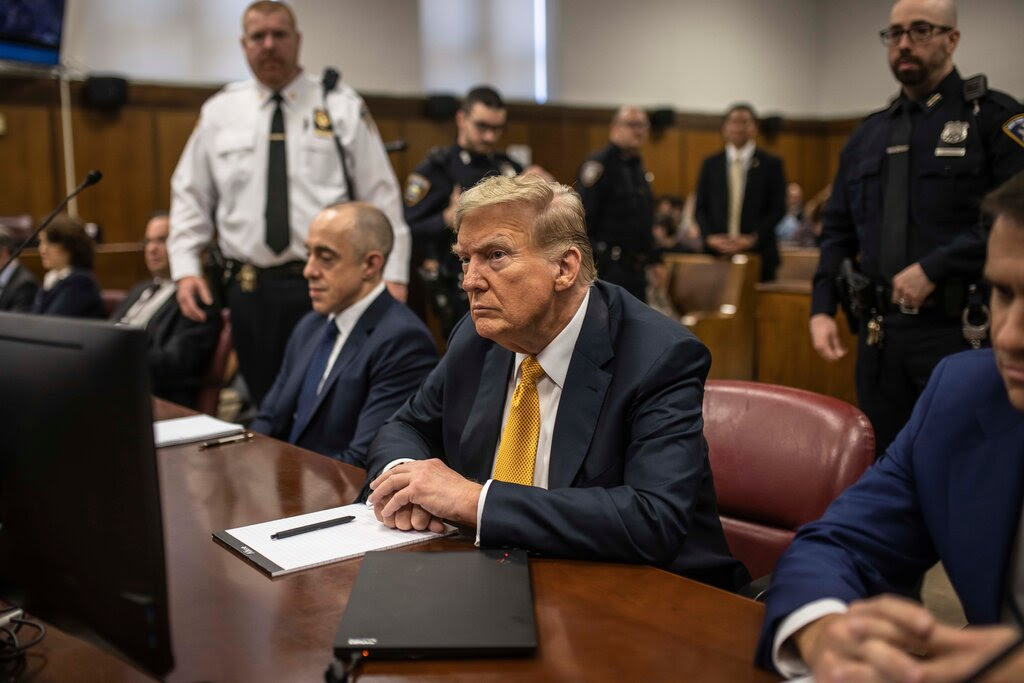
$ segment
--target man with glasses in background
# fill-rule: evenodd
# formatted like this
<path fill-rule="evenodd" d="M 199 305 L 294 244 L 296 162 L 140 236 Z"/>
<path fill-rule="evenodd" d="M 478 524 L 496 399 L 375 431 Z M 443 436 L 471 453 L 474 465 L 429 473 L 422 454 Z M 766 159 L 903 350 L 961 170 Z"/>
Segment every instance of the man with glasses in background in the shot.
<path fill-rule="evenodd" d="M 412 232 L 412 264 L 419 268 L 441 319 L 442 333 L 446 336 L 456 321 L 468 310 L 465 295 L 460 288 L 461 266 L 450 252 L 455 235 L 451 232 L 456 204 L 461 192 L 474 186 L 483 178 L 491 175 L 514 176 L 523 172 L 524 167 L 497 148 L 506 128 L 507 112 L 502 96 L 493 88 L 481 84 L 468 92 L 456 114 L 457 137 L 455 143 L 449 147 L 432 149 L 425 160 L 408 176 L 404 190 L 405 218 Z M 425 305 L 421 298 L 427 293 L 416 291 L 419 284 L 414 273 L 410 304 L 415 310 Z M 550 180 L 552 176 L 538 166 L 531 166 L 527 171 L 536 173 Z"/>
<path fill-rule="evenodd" d="M 983 75 L 963 80 L 951 60 L 960 38 L 953 0 L 902 0 L 892 5 L 890 25 L 880 33 L 892 72 L 903 88 L 888 108 L 869 116 L 849 139 L 842 153 L 832 195 L 824 211 L 820 262 L 814 280 L 810 326 L 813 346 L 822 357 L 833 362 L 846 354 L 834 317 L 838 302 L 860 322 L 856 373 L 858 404 L 874 425 L 880 455 L 906 422 L 935 365 L 947 355 L 986 343 L 987 313 L 980 289 L 987 225 L 979 220 L 979 201 L 984 194 L 1024 168 L 1024 116 L 1021 105 L 1005 93 L 988 90 Z"/>

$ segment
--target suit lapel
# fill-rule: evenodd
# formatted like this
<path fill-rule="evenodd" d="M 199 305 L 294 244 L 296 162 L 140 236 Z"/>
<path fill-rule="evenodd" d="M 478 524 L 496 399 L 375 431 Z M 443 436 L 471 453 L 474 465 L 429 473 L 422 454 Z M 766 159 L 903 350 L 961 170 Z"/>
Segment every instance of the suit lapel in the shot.
<path fill-rule="evenodd" d="M 515 354 L 493 343 L 484 357 L 478 388 L 458 446 L 460 463 L 454 463 L 469 479 L 482 482 L 490 477 L 496 447 L 499 439 L 508 382 Z"/>
<path fill-rule="evenodd" d="M 301 434 L 312 420 L 331 391 L 339 376 L 346 366 L 355 358 L 387 310 L 394 301 L 386 291 L 377 297 L 360 317 L 344 342 L 342 347 L 307 418 L 306 424 L 302 424 L 299 433 Z M 315 344 L 310 347 L 310 352 L 302 368 L 308 367 L 315 349 Z M 302 381 L 300 376 L 299 387 Z"/>
<path fill-rule="evenodd" d="M 612 375 L 603 368 L 614 356 L 611 342 L 618 319 L 613 318 L 602 291 L 597 287 L 592 287 L 588 309 L 569 366 L 560 400 L 552 438 L 548 483 L 550 489 L 570 487 L 589 450 Z"/>
<path fill-rule="evenodd" d="M 950 508 L 961 511 L 952 523 L 956 526 L 952 539 L 963 539 L 963 546 L 952 550 L 958 557 L 969 558 L 972 575 L 966 591 L 977 593 L 977 605 L 965 599 L 965 607 L 971 620 L 995 621 L 999 619 L 1007 584 L 1007 572 L 1013 560 L 1011 555 L 1020 520 L 1024 479 L 1024 425 L 1019 414 L 1007 400 L 995 407 L 990 405 L 978 410 L 977 417 L 983 434 L 975 441 L 976 445 L 954 460 L 950 469 Z"/>

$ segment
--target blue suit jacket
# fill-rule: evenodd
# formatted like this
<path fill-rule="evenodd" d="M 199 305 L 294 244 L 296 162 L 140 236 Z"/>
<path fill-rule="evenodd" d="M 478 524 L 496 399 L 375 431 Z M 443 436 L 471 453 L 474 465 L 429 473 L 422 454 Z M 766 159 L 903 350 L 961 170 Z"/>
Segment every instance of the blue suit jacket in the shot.
<path fill-rule="evenodd" d="M 552 556 L 652 564 L 731 590 L 749 579 L 744 567 L 730 555 L 721 527 L 702 429 L 702 389 L 711 359 L 707 350 L 688 330 L 642 304 L 620 287 L 599 281 L 593 285 L 588 309 L 569 366 L 554 427 L 549 468 L 549 490 L 495 481 L 491 484 L 482 514 L 481 543 L 488 546 L 513 546 Z M 446 355 L 409 402 L 381 429 L 368 454 L 368 471 L 372 477 L 396 457 L 441 458 L 464 477 L 481 482 L 490 477 L 500 432 L 507 387 L 516 354 L 478 335 L 468 316 L 453 331 Z"/>
<path fill-rule="evenodd" d="M 941 559 L 971 623 L 998 623 L 1006 586 L 1006 573 L 1020 518 L 1024 477 L 1024 415 L 1010 404 L 990 349 L 949 356 L 938 365 L 911 418 L 882 459 L 830 506 L 822 518 L 802 528 L 777 566 L 768 594 L 766 614 L 757 654 L 758 664 L 770 668 L 771 650 L 778 623 L 797 608 L 819 598 L 834 597 L 846 602 L 887 592 L 911 595 L 924 572 Z"/>
<path fill-rule="evenodd" d="M 366 450 L 380 427 L 415 390 L 437 361 L 437 350 L 428 329 L 409 309 L 384 291 L 367 308 L 346 340 L 326 380 L 310 417 L 299 433 L 296 445 L 360 467 L 365 467 Z M 306 370 L 318 345 L 326 317 L 312 311 L 298 323 L 289 340 L 281 369 L 261 406 L 260 413 L 250 426 L 255 431 L 284 440 L 289 439 L 298 396 Z"/>

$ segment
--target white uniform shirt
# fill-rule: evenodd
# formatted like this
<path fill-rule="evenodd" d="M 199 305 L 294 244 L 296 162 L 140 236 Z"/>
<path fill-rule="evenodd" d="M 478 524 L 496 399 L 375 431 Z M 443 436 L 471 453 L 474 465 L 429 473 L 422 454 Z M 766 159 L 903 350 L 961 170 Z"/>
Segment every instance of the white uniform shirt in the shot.
<path fill-rule="evenodd" d="M 338 152 L 330 131 L 318 130 L 316 112 L 323 109 L 322 88 L 315 79 L 302 73 L 282 90 L 286 137 L 291 245 L 278 255 L 265 245 L 265 214 L 269 134 L 274 107 L 271 90 L 254 80 L 230 84 L 203 104 L 198 124 L 189 139 L 173 175 L 168 249 L 173 279 L 201 274 L 199 255 L 216 231 L 223 255 L 264 268 L 306 258 L 304 243 L 310 222 L 326 206 L 349 199 Z M 327 100 L 334 128 L 343 144 L 357 199 L 376 205 L 391 221 L 395 243 L 384 270 L 384 280 L 408 283 L 410 231 L 404 220 L 398 184 L 379 135 L 362 99 L 350 86 L 338 84 Z"/>

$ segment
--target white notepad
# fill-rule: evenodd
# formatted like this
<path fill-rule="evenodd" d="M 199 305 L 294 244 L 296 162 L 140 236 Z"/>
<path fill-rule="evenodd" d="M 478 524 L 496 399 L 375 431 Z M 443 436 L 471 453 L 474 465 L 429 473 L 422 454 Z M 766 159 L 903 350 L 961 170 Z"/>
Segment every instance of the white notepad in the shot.
<path fill-rule="evenodd" d="M 205 414 L 194 415 L 194 416 L 154 421 L 154 441 L 157 448 L 225 437 L 241 433 L 245 430 L 242 426 L 217 419 Z"/>
<path fill-rule="evenodd" d="M 212 533 L 214 539 L 230 548 L 273 577 L 317 566 L 363 556 L 366 552 L 390 549 L 426 541 L 456 533 L 456 528 L 448 524 L 442 533 L 423 531 L 403 531 L 389 528 L 377 520 L 372 509 L 364 504 L 353 504 L 334 508 Z M 270 539 L 274 533 L 352 514 L 356 518 L 351 522 L 282 539 Z"/>

